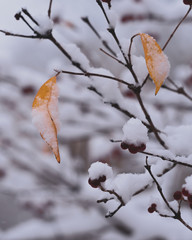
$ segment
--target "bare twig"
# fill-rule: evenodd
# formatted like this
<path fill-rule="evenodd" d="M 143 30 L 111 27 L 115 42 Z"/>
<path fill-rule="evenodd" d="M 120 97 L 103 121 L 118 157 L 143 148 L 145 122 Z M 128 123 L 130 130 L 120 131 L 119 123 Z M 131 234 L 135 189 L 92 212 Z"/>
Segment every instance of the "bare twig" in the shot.
<path fill-rule="evenodd" d="M 170 217 L 176 219 L 182 223 L 183 224 L 190 230 L 192 231 L 192 227 L 187 224 L 183 219 L 181 216 L 180 209 L 177 210 L 179 211 L 175 211 L 171 206 L 165 196 L 160 185 L 157 180 L 153 174 L 151 170 L 151 166 L 149 165 L 147 159 L 148 161 L 148 157 L 146 157 L 146 164 L 145 166 L 146 170 L 147 170 L 154 181 L 161 196 L 163 200 L 167 206 L 173 214 L 173 216 L 169 216 Z M 165 215 L 161 214 L 161 216 L 166 217 L 164 216 L 169 217 L 166 215 Z"/>
<path fill-rule="evenodd" d="M 36 39 L 40 39 L 40 37 L 36 35 L 27 35 L 12 33 L 4 30 L 0 30 L 0 32 L 4 33 L 6 36 L 11 36 L 16 37 L 27 38 Z"/>
<path fill-rule="evenodd" d="M 165 161 L 167 161 L 171 162 L 175 164 L 181 165 L 192 168 L 192 165 L 184 162 L 181 162 L 175 159 L 171 159 L 164 156 L 148 152 L 144 151 L 145 152 L 140 152 L 142 153 L 149 156 L 157 157 Z"/>
<path fill-rule="evenodd" d="M 164 45 L 162 49 L 163 50 L 166 48 L 170 41 L 173 37 L 175 33 L 181 24 L 183 22 L 190 12 L 192 8 L 192 5 L 190 5 L 188 10 L 184 17 L 183 17 L 177 25 L 168 39 Z"/>
<path fill-rule="evenodd" d="M 130 42 L 128 53 L 128 57 L 130 65 L 132 65 L 131 54 L 131 52 L 133 41 L 134 38 L 140 34 L 136 34 L 131 37 Z"/>
<path fill-rule="evenodd" d="M 107 75 L 95 73 L 90 72 L 86 72 L 82 73 L 74 72 L 66 71 L 62 70 L 61 72 L 67 74 L 73 75 L 77 75 L 78 77 L 78 75 L 83 76 L 81 75 L 86 76 L 88 77 L 93 76 L 101 78 L 107 78 L 118 82 L 124 84 L 128 86 L 130 86 L 132 85 L 127 82 L 121 79 Z"/>
<path fill-rule="evenodd" d="M 108 56 L 116 61 L 122 65 L 127 67 L 128 66 L 117 58 L 111 55 L 105 51 L 101 48 L 100 49 L 101 51 Z"/>
<path fill-rule="evenodd" d="M 31 15 L 28 11 L 27 9 L 22 8 L 22 12 L 27 16 L 38 26 L 39 26 L 39 24 Z"/>
<path fill-rule="evenodd" d="M 167 147 L 165 143 L 160 136 L 154 124 L 153 123 L 153 122 L 145 106 L 144 105 L 143 101 L 140 95 L 140 93 L 136 93 L 137 98 L 141 108 L 143 110 L 143 114 L 144 113 L 146 118 L 149 123 L 156 138 L 161 145 L 166 149 L 167 149 Z"/>
<path fill-rule="evenodd" d="M 183 22 L 190 12 L 192 7 L 192 5 L 190 5 L 188 10 L 184 17 L 182 18 L 175 28 L 166 42 L 162 48 L 162 50 L 166 50 L 165 49 L 169 43 L 170 41 L 173 37 L 175 33 L 181 24 Z M 142 87 L 145 85 L 149 77 L 149 74 L 148 74 L 142 84 Z"/>
<path fill-rule="evenodd" d="M 95 28 L 91 23 L 88 17 L 82 17 L 81 19 L 86 23 L 95 34 L 102 43 L 111 54 L 116 57 L 116 54 L 111 48 L 105 40 L 103 40 L 101 36 Z"/>
<path fill-rule="evenodd" d="M 48 17 L 51 18 L 51 14 L 52 4 L 53 0 L 50 0 L 49 4 L 48 13 Z"/>
<path fill-rule="evenodd" d="M 116 192 L 114 191 L 116 190 L 107 190 L 102 186 L 100 185 L 101 192 L 102 191 L 108 193 L 115 196 L 116 198 L 119 202 L 120 203 L 118 207 L 112 212 L 107 213 L 105 217 L 107 218 L 110 217 L 114 216 L 117 211 L 119 211 L 120 208 L 126 205 L 125 204 L 125 203 L 120 195 Z M 114 198 L 109 198 L 107 201 L 105 198 L 105 203 L 110 200 Z"/>

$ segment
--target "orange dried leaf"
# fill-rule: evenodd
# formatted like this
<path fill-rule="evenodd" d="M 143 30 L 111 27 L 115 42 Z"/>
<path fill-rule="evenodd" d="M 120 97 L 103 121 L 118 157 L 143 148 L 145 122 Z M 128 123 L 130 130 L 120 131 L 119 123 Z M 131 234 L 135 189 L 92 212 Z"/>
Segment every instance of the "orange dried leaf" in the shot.
<path fill-rule="evenodd" d="M 58 111 L 58 89 L 56 83 L 56 76 L 54 76 L 44 83 L 39 90 L 33 102 L 32 108 L 32 112 L 33 122 L 39 131 L 41 136 L 47 143 L 51 149 L 55 156 L 58 162 L 60 163 L 60 157 L 58 144 L 57 135 L 58 128 L 59 124 Z"/>
<path fill-rule="evenodd" d="M 167 57 L 164 53 L 161 48 L 158 44 L 154 38 L 147 34 L 141 33 L 140 34 L 140 35 L 144 51 L 147 68 L 150 76 L 154 82 L 156 87 L 155 95 L 157 94 L 162 84 L 169 74 L 170 68 L 170 64 Z"/>

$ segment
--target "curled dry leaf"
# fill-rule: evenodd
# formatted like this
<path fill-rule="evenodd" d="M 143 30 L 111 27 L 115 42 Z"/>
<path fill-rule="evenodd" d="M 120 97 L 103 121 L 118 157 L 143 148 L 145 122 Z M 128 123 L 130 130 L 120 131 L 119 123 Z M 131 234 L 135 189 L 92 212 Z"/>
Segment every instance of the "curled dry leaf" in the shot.
<path fill-rule="evenodd" d="M 162 84 L 169 74 L 170 69 L 170 65 L 169 61 L 167 57 L 164 53 L 161 48 L 158 44 L 154 38 L 147 34 L 141 33 L 140 34 L 140 35 L 144 51 L 147 68 L 150 76 L 154 82 L 156 87 L 155 95 L 157 94 Z"/>
<path fill-rule="evenodd" d="M 56 83 L 56 76 L 54 76 L 44 83 L 39 90 L 33 102 L 32 109 L 32 118 L 33 122 L 39 131 L 41 136 L 46 142 L 49 146 L 53 152 L 58 162 L 60 163 L 60 157 L 58 143 L 57 136 L 57 132 L 59 124 L 58 111 L 58 89 Z"/>

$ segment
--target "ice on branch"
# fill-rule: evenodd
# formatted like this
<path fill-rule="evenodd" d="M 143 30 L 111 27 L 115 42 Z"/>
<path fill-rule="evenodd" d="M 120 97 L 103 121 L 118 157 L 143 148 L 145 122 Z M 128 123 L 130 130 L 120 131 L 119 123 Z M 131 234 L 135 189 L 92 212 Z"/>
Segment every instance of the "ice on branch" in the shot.
<path fill-rule="evenodd" d="M 137 146 L 141 144 L 146 144 L 148 140 L 148 132 L 147 128 L 143 125 L 141 121 L 138 119 L 131 118 L 131 119 L 126 122 L 122 129 L 123 131 L 123 142 L 125 142 L 129 144 L 133 144 Z"/>

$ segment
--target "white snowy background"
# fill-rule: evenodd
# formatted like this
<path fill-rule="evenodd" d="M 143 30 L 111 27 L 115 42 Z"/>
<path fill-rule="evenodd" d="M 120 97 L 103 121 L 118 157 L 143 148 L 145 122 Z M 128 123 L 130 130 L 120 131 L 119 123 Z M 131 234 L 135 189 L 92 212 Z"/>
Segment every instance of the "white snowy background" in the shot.
<path fill-rule="evenodd" d="M 77 239 L 92 240 L 191 240 L 192 233 L 177 221 L 172 219 L 161 218 L 157 213 L 149 214 L 147 210 L 152 202 L 159 202 L 159 206 L 163 207 L 155 186 L 136 196 L 132 197 L 133 192 L 152 180 L 144 170 L 145 158 L 142 154 L 133 155 L 120 149 L 120 143 L 110 143 L 109 139 L 123 139 L 122 127 L 129 120 L 127 116 L 113 108 L 108 103 L 116 100 L 121 106 L 131 112 L 141 120 L 145 120 L 144 116 L 134 98 L 127 97 L 127 89 L 110 80 L 93 78 L 93 85 L 103 94 L 104 100 L 93 92 L 87 89 L 90 80 L 84 77 L 77 77 L 63 74 L 58 77 L 58 84 L 60 93 L 59 104 L 61 127 L 58 137 L 61 155 L 61 165 L 58 164 L 39 135 L 31 120 L 31 108 L 33 100 L 40 86 L 47 80 L 55 74 L 54 69 L 73 70 L 78 72 L 53 44 L 47 40 L 36 40 L 10 37 L 0 34 L 0 240 L 51 240 L 62 239 L 73 240 Z M 114 41 L 106 30 L 107 26 L 105 19 L 95 0 L 53 0 L 52 15 L 57 21 L 54 25 L 53 34 L 62 45 L 88 70 L 118 76 L 131 83 L 133 79 L 123 67 L 100 51 L 100 47 L 104 48 L 99 40 L 81 18 L 87 16 L 101 35 L 121 57 Z M 161 46 L 165 43 L 173 29 L 186 12 L 187 8 L 181 0 L 112 0 L 112 8 L 114 12 L 109 14 L 116 25 L 116 30 L 124 50 L 128 50 L 130 36 L 140 32 L 144 32 L 154 36 Z M 161 89 L 155 98 L 154 93 L 154 85 L 150 82 L 146 87 L 143 98 L 156 125 L 169 134 L 166 139 L 170 152 L 159 149 L 152 141 L 147 144 L 147 149 L 171 156 L 175 154 L 181 156 L 181 160 L 190 162 L 192 127 L 191 102 L 184 97 Z M 190 94 L 192 86 L 192 31 L 191 24 L 192 14 L 179 29 L 165 51 L 171 64 L 171 76 L 178 85 L 187 86 Z M 105 219 L 105 213 L 114 205 L 97 204 L 96 200 L 103 197 L 99 190 L 92 189 L 88 183 L 88 169 L 94 161 L 103 161 L 113 167 L 114 174 L 121 173 L 113 179 L 113 184 L 117 185 L 117 191 L 122 194 L 128 204 L 124 207 L 111 219 Z M 16 33 L 27 34 L 33 34 L 22 21 L 16 21 L 14 15 L 23 8 L 27 8 L 30 13 L 37 19 L 41 19 L 47 15 L 49 1 L 0 0 L 0 29 Z M 184 167 L 177 167 L 162 179 L 162 184 L 171 202 L 172 195 L 176 190 L 180 190 L 185 181 L 185 177 L 191 175 L 191 170 Z M 134 68 L 141 82 L 147 73 L 144 60 L 140 55 L 141 51 L 141 45 L 137 38 L 134 45 L 133 58 Z M 154 173 L 159 173 L 170 164 L 160 162 L 155 159 L 149 159 L 154 165 Z M 187 222 L 192 223 L 192 210 L 186 211 Z M 130 20 L 122 21 L 123 17 Z M 133 182 L 137 185 L 132 188 Z"/>

